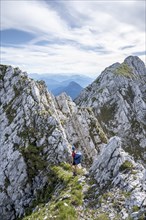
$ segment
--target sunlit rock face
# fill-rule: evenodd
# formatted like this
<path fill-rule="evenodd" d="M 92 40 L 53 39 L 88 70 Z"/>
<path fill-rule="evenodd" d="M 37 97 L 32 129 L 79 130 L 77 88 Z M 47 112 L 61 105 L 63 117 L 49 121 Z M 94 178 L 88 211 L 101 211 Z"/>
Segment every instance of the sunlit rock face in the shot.
<path fill-rule="evenodd" d="M 123 213 L 123 209 L 126 216 L 130 215 L 134 219 L 140 219 L 141 214 L 145 212 L 146 198 L 146 188 L 145 184 L 146 178 L 146 173 L 144 167 L 140 163 L 136 163 L 132 157 L 122 149 L 121 144 L 121 139 L 115 136 L 110 139 L 107 145 L 104 146 L 101 151 L 97 158 L 94 162 L 90 170 L 91 173 L 94 177 L 97 183 L 97 194 L 101 192 L 108 193 L 109 197 L 109 204 L 113 201 L 120 201 L 119 203 L 120 207 L 119 211 L 121 219 L 125 219 Z M 137 208 L 137 212 L 133 210 L 135 206 Z M 118 203 L 117 206 L 118 208 Z"/>
<path fill-rule="evenodd" d="M 136 159 L 141 159 L 145 162 L 146 158 L 145 150 L 146 146 L 146 69 L 144 63 L 137 57 L 130 56 L 125 59 L 123 63 L 116 63 L 105 69 L 97 79 L 93 83 L 83 90 L 79 97 L 75 100 L 76 104 L 86 107 L 92 107 L 94 112 L 104 131 L 107 132 L 109 137 L 116 135 L 122 138 L 122 146 L 131 154 L 133 154 Z"/>
<path fill-rule="evenodd" d="M 14 68 L 9 66 L 0 65 L 0 151 L 0 215 L 3 220 L 12 219 L 24 215 L 25 209 L 30 206 L 37 195 L 37 190 L 43 190 L 47 183 L 50 166 L 53 164 L 58 164 L 64 161 L 70 162 L 71 158 L 71 145 L 76 142 L 78 150 L 82 151 L 84 155 L 83 164 L 89 166 L 92 164 L 94 158 L 103 144 L 107 142 L 107 138 L 100 126 L 92 111 L 88 108 L 78 108 L 65 93 L 55 98 L 52 94 L 49 93 L 43 81 L 35 81 L 27 77 L 27 73 L 23 72 L 18 68 Z"/>

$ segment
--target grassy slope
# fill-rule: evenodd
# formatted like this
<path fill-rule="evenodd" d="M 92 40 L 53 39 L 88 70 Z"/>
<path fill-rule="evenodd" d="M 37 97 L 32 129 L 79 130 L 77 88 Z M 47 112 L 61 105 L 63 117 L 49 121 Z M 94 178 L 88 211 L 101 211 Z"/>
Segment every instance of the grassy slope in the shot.
<path fill-rule="evenodd" d="M 84 206 L 84 199 L 88 198 L 87 194 L 90 192 L 89 186 L 84 179 L 85 179 L 83 169 L 78 169 L 78 175 L 74 178 L 72 174 L 72 169 L 70 165 L 66 163 L 62 163 L 61 165 L 52 167 L 49 175 L 48 182 L 48 186 L 42 194 L 43 195 L 39 194 L 38 200 L 34 202 L 32 206 L 27 213 L 26 217 L 22 218 L 22 220 L 55 220 L 53 219 L 60 220 L 85 220 L 89 219 L 100 220 L 109 220 L 107 213 L 97 213 L 94 206 L 89 208 Z M 86 193 L 82 192 L 86 189 Z"/>

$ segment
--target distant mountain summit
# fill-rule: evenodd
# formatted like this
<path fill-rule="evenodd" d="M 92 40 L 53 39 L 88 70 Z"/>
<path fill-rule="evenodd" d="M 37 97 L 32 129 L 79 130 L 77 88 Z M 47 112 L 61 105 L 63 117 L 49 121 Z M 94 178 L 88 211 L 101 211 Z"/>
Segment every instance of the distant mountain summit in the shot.
<path fill-rule="evenodd" d="M 73 81 L 69 83 L 68 86 L 62 86 L 52 90 L 51 92 L 56 96 L 59 95 L 64 92 L 72 98 L 73 101 L 78 95 L 79 95 L 83 88 L 84 87 L 82 87 L 77 83 Z"/>
<path fill-rule="evenodd" d="M 89 77 L 85 75 L 73 74 L 69 75 L 71 74 L 66 75 L 64 74 L 43 74 L 31 73 L 33 74 L 29 74 L 29 78 L 30 77 L 36 80 L 41 80 L 45 81 L 45 82 L 47 86 L 49 91 L 51 91 L 55 89 L 60 87 L 64 87 L 68 86 L 70 82 L 74 82 L 78 83 L 81 87 L 85 88 L 87 86 L 92 82 L 93 82 L 93 78 Z"/>
<path fill-rule="evenodd" d="M 123 63 L 116 63 L 106 68 L 96 80 L 90 85 L 83 90 L 80 95 L 75 101 L 78 105 L 86 107 L 88 106 L 93 108 L 94 113 L 101 124 L 103 129 L 107 132 L 109 137 L 116 135 L 122 138 L 123 146 L 133 155 L 138 159 L 146 160 L 146 155 L 145 151 L 146 147 L 146 69 L 143 61 L 138 57 L 134 56 L 130 56 L 125 59 Z"/>

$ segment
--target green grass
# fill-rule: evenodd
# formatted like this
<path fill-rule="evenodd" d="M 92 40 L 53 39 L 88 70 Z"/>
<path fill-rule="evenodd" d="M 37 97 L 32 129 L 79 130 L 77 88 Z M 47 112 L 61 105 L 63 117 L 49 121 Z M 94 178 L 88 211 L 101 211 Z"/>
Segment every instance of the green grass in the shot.
<path fill-rule="evenodd" d="M 138 212 L 140 208 L 137 206 L 133 206 L 133 212 Z"/>
<path fill-rule="evenodd" d="M 15 93 L 15 98 L 19 96 L 21 93 L 20 88 L 19 90 L 15 84 L 13 87 L 13 89 Z"/>
<path fill-rule="evenodd" d="M 115 70 L 115 74 L 123 76 L 127 78 L 133 78 L 134 77 L 133 74 L 132 70 L 127 64 L 123 63 Z"/>
<path fill-rule="evenodd" d="M 133 169 L 133 164 L 129 161 L 126 160 L 122 165 L 121 165 L 119 170 L 122 172 L 123 171 L 128 171 Z"/>
<path fill-rule="evenodd" d="M 38 174 L 38 172 L 43 170 L 47 167 L 47 163 L 43 158 L 41 155 L 42 149 L 41 147 L 38 147 L 34 145 L 31 144 L 26 147 L 19 147 L 19 150 L 22 154 L 27 165 L 27 171 L 30 183 L 34 177 Z"/>
<path fill-rule="evenodd" d="M 123 194 L 125 198 L 129 198 L 131 196 L 131 192 L 126 192 L 123 191 L 122 195 Z"/>
<path fill-rule="evenodd" d="M 78 182 L 78 177 L 73 177 L 72 174 L 72 170 L 70 165 L 65 163 L 62 163 L 61 166 L 55 166 L 51 169 L 54 171 L 59 183 L 61 181 L 64 185 L 64 189 L 60 193 L 59 197 L 61 201 L 57 202 L 54 207 L 55 212 L 54 213 L 55 217 L 56 216 L 58 217 L 55 219 L 62 220 L 74 220 L 77 218 L 76 207 L 77 206 L 82 205 L 83 200 L 82 189 L 82 184 L 81 186 Z M 66 204 L 68 205 L 63 205 Z"/>
<path fill-rule="evenodd" d="M 108 214 L 106 213 L 103 213 L 99 214 L 95 220 L 109 220 Z"/>
<path fill-rule="evenodd" d="M 47 219 L 52 220 L 56 219 L 59 220 L 76 220 L 77 218 L 77 214 L 76 207 L 82 205 L 83 200 L 82 189 L 82 185 L 78 183 L 78 175 L 77 177 L 73 177 L 72 172 L 72 166 L 66 163 L 62 163 L 58 165 L 51 167 L 48 176 L 48 183 L 42 194 L 42 190 L 40 190 L 37 194 L 37 198 L 33 201 L 33 205 L 28 209 L 26 214 L 29 216 L 24 217 L 23 220 L 33 220 L 37 219 L 43 220 L 45 216 L 48 216 Z M 38 208 L 35 212 L 31 212 L 32 208 L 37 206 L 38 204 Z M 35 153 L 36 152 L 32 147 L 32 151 Z M 45 195 L 47 195 L 45 200 L 44 197 Z M 45 204 L 49 201 L 48 205 Z"/>
<path fill-rule="evenodd" d="M 5 106 L 4 107 L 6 114 L 7 117 L 8 119 L 10 125 L 13 121 L 16 115 L 17 111 L 13 108 L 12 107 L 12 102 L 11 100 L 10 104 L 9 104 Z"/>
<path fill-rule="evenodd" d="M 76 212 L 74 207 L 69 205 L 69 204 L 61 202 L 56 205 L 57 211 L 57 215 L 56 219 L 59 220 L 75 220 L 77 216 L 76 217 Z"/>
<path fill-rule="evenodd" d="M 60 164 L 63 169 L 67 171 L 72 171 L 72 168 L 70 164 L 63 162 Z"/>
<path fill-rule="evenodd" d="M 72 178 L 72 173 L 65 170 L 61 167 L 57 166 L 54 166 L 51 170 L 54 172 L 59 180 L 60 181 L 65 183 L 66 185 Z"/>
<path fill-rule="evenodd" d="M 117 104 L 115 103 L 111 104 L 111 101 L 107 102 L 109 103 L 104 104 L 101 108 L 101 113 L 99 119 L 99 121 L 102 121 L 108 124 L 110 122 L 108 121 L 114 120 L 114 117 L 117 110 Z"/>

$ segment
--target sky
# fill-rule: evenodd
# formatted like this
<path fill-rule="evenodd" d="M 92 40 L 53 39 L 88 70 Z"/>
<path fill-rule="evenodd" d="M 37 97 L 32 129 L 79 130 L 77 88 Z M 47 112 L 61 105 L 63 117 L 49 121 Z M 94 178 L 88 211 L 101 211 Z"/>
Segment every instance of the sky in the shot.
<path fill-rule="evenodd" d="M 116 62 L 122 63 L 127 56 L 131 55 L 138 56 L 145 62 L 146 60 L 146 38 L 145 34 L 146 30 L 146 0 L 140 0 L 135 1 L 131 0 L 79 0 L 6 0 L 0 0 L 1 7 L 0 20 L 0 40 L 1 44 L 0 59 L 0 63 L 11 65 L 15 67 L 17 66 L 24 71 L 31 73 L 48 73 L 83 74 L 89 76 L 97 76 L 108 66 Z"/>

